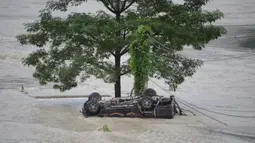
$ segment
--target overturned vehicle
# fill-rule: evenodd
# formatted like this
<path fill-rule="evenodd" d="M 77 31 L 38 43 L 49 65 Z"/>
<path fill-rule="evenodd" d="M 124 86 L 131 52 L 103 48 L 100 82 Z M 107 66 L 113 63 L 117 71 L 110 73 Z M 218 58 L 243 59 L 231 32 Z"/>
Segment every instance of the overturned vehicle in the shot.
<path fill-rule="evenodd" d="M 107 117 L 130 117 L 153 118 L 173 118 L 176 113 L 178 113 L 182 116 L 182 111 L 178 104 L 175 100 L 174 96 L 172 95 L 169 97 L 165 97 L 157 95 L 155 91 L 150 88 L 146 90 L 142 96 L 130 97 L 113 98 L 109 100 L 102 100 L 102 99 L 101 95 L 95 92 L 91 94 L 90 95 L 88 99 L 84 104 L 81 113 L 86 117 L 90 116 Z"/>

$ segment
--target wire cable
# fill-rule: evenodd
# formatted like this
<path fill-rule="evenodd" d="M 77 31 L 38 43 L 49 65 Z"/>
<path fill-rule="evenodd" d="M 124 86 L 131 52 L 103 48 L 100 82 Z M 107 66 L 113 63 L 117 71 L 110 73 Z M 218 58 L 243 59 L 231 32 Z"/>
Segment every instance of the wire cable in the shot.
<path fill-rule="evenodd" d="M 244 57 L 253 56 L 255 55 L 255 53 L 246 53 L 244 54 L 243 54 L 239 56 L 235 56 L 227 58 L 225 58 L 214 60 L 206 60 L 203 62 L 211 62 L 215 61 L 226 60 L 240 58 L 246 56 Z M 152 38 L 149 34 L 148 37 L 153 41 L 154 41 L 160 45 L 166 50 L 164 51 L 170 51 L 171 49 L 167 47 L 163 44 L 154 38 Z"/>
<path fill-rule="evenodd" d="M 191 107 L 191 106 L 187 104 L 177 100 L 177 101 L 190 108 L 205 116 L 220 123 L 226 126 L 229 126 L 227 124 L 217 119 L 202 112 L 198 110 L 193 107 Z"/>
<path fill-rule="evenodd" d="M 214 111 L 204 108 L 198 106 L 191 103 L 185 101 L 177 97 L 175 98 L 179 100 L 180 100 L 180 101 L 192 106 L 205 111 L 221 115 L 233 117 L 246 118 L 255 118 L 255 116 L 245 116 L 235 115 L 223 113 Z M 164 45 L 158 41 L 154 39 L 154 41 L 155 41 L 166 49 L 169 50 L 171 49 L 168 48 Z M 155 82 L 150 79 L 150 81 L 151 81 L 159 87 L 165 91 L 170 94 L 170 93 L 160 86 Z M 149 35 L 148 34 L 149 38 L 153 40 L 153 38 Z M 254 55 L 253 53 L 252 55 Z"/>
<path fill-rule="evenodd" d="M 187 104 L 181 101 L 178 101 L 178 100 L 176 97 L 177 101 L 190 108 L 190 109 L 194 109 L 192 110 L 196 111 L 201 114 L 209 118 L 222 124 L 226 126 L 229 126 L 227 124 L 217 119 L 202 112 Z M 170 94 L 172 94 L 168 92 L 163 88 L 157 84 L 156 85 L 162 89 L 164 91 Z M 148 79 L 154 83 L 157 83 L 153 81 L 154 80 Z M 194 113 L 193 114 L 194 116 Z"/>
<path fill-rule="evenodd" d="M 216 114 L 227 116 L 233 117 L 246 118 L 255 118 L 255 116 L 245 116 L 235 115 L 223 113 L 214 111 L 204 108 L 198 106 L 188 102 L 177 97 L 175 97 L 178 101 L 179 99 L 179 102 L 183 104 L 185 103 L 187 105 L 192 106 L 199 109 L 209 112 Z M 152 82 L 160 88 L 169 94 L 172 94 L 169 92 L 154 81 L 150 79 L 151 83 Z"/>

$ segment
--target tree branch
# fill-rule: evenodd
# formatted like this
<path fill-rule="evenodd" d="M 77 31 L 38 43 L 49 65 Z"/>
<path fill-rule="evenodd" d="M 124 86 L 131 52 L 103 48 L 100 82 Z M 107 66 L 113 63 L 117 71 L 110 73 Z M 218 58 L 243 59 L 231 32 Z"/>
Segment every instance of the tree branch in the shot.
<path fill-rule="evenodd" d="M 123 4 L 121 8 L 122 13 L 126 5 L 127 0 L 124 0 Z"/>
<path fill-rule="evenodd" d="M 115 53 L 109 50 L 109 52 L 115 57 L 117 55 L 113 54 Z"/>
<path fill-rule="evenodd" d="M 126 71 L 121 73 L 121 76 L 128 74 L 132 71 L 130 69 Z"/>
<path fill-rule="evenodd" d="M 114 9 L 109 7 L 106 1 L 102 0 L 101 1 L 106 8 L 110 11 L 115 14 L 116 12 Z M 108 3 L 110 3 L 109 0 L 108 1 Z"/>
<path fill-rule="evenodd" d="M 121 52 L 121 56 L 125 54 L 129 51 L 129 44 L 125 46 L 125 47 Z"/>
<path fill-rule="evenodd" d="M 111 0 L 107 0 L 112 9 L 116 12 L 118 11 L 116 10 L 118 9 L 114 8 L 113 3 Z"/>
<path fill-rule="evenodd" d="M 127 6 L 122 9 L 121 8 L 121 12 L 124 12 L 126 10 L 138 0 L 132 0 Z"/>
<path fill-rule="evenodd" d="M 128 52 L 129 46 L 131 44 L 129 44 L 125 46 L 123 50 L 122 50 L 120 54 L 121 54 L 121 56 Z M 128 34 L 128 30 L 127 32 L 125 28 L 124 31 L 123 38 L 124 42 L 126 39 L 126 35 Z"/>

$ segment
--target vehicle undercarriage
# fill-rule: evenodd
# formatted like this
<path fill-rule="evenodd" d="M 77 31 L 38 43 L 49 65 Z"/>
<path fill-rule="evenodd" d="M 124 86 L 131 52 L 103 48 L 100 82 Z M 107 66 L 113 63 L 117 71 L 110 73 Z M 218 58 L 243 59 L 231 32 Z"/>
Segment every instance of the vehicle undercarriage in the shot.
<path fill-rule="evenodd" d="M 173 95 L 166 97 L 157 95 L 155 91 L 152 89 L 146 89 L 148 90 L 146 91 L 151 90 L 153 94 L 144 94 L 141 96 L 129 97 L 113 98 L 109 100 L 102 100 L 101 95 L 95 92 L 90 95 L 88 99 L 84 104 L 81 113 L 86 117 L 92 116 L 105 117 L 129 117 L 152 118 L 168 118 L 172 119 L 176 113 L 178 113 L 182 116 L 182 111 L 175 99 Z"/>

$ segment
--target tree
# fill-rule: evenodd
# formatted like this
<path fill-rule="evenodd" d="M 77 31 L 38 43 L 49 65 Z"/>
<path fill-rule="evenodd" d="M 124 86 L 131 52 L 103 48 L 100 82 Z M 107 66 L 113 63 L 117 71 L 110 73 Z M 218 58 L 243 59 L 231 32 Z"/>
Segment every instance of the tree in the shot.
<path fill-rule="evenodd" d="M 201 61 L 184 57 L 176 52 L 181 51 L 185 45 L 190 45 L 197 49 L 201 49 L 210 41 L 219 37 L 227 31 L 223 27 L 213 25 L 213 22 L 223 17 L 223 13 L 218 10 L 210 12 L 202 10 L 202 6 L 208 3 L 209 0 L 184 0 L 184 4 L 176 4 L 169 0 L 98 0 L 98 2 L 104 5 L 108 10 L 108 12 L 103 11 L 99 11 L 95 14 L 83 13 L 71 13 L 66 18 L 54 17 L 51 13 L 56 10 L 67 11 L 69 5 L 77 6 L 88 0 L 59 0 L 47 2 L 46 8 L 40 12 L 40 19 L 32 23 L 25 24 L 26 34 L 18 35 L 17 38 L 21 44 L 31 44 L 40 48 L 38 50 L 28 55 L 23 61 L 23 65 L 34 66 L 36 69 L 33 76 L 39 80 L 40 84 L 46 84 L 53 81 L 55 88 L 65 91 L 77 86 L 76 77 L 83 75 L 84 81 L 90 74 L 109 83 L 115 83 L 115 97 L 121 97 L 121 76 L 130 74 L 131 71 L 128 62 L 121 64 L 121 57 L 129 53 L 130 43 L 135 40 L 135 32 L 139 25 L 148 25 L 152 30 L 151 40 L 154 40 L 152 48 L 153 54 L 151 61 L 153 66 L 149 77 L 163 78 L 171 86 L 175 88 L 184 81 L 184 77 L 191 76 L 195 73 L 197 67 L 201 65 Z M 112 57 L 115 59 L 113 62 L 109 59 Z M 154 43 L 159 41 L 161 44 Z M 44 48 L 49 45 L 48 49 Z M 167 49 L 162 47 L 168 47 Z"/>

